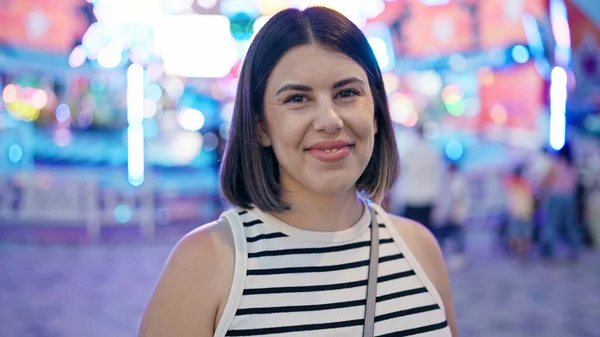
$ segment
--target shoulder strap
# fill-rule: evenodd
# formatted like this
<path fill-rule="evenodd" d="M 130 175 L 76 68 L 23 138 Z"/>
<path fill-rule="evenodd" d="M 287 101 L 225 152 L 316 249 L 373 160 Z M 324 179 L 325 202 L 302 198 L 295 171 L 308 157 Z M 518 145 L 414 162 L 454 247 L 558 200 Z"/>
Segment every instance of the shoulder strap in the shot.
<path fill-rule="evenodd" d="M 241 299 L 245 282 L 247 265 L 247 246 L 246 237 L 240 216 L 237 209 L 233 209 L 225 212 L 218 218 L 219 224 L 230 228 L 233 238 L 235 248 L 234 253 L 234 271 L 229 295 L 227 299 L 226 305 L 218 324 L 214 333 L 214 337 L 220 337 L 225 336 L 234 318 Z"/>
<path fill-rule="evenodd" d="M 365 317 L 363 335 L 365 337 L 370 337 L 374 336 L 374 328 L 376 309 L 377 283 L 379 252 L 379 226 L 377 220 L 375 211 L 370 207 L 368 206 L 371 213 L 371 237 L 370 262 L 368 272 L 367 297 L 365 312 Z"/>

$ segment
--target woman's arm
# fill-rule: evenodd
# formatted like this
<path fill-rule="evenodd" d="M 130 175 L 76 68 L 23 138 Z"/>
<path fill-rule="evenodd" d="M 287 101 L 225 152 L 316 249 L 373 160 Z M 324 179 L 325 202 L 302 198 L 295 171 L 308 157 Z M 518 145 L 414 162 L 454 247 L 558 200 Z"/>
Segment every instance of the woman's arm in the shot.
<path fill-rule="evenodd" d="M 227 298 L 232 280 L 234 252 L 230 230 L 224 225 L 216 222 L 202 226 L 188 234 L 179 242 L 173 250 L 163 270 L 144 314 L 140 327 L 139 337 L 159 337 L 172 336 L 185 337 L 212 336 Z"/>

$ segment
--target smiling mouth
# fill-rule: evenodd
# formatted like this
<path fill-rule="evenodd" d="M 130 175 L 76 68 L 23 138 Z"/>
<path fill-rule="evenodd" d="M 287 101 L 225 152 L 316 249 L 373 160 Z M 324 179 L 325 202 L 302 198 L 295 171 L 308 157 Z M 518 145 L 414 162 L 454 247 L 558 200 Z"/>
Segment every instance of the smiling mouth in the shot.
<path fill-rule="evenodd" d="M 349 144 L 337 148 L 317 149 L 311 148 L 304 150 L 314 158 L 322 162 L 328 163 L 337 162 L 342 160 L 349 156 L 354 145 Z"/>

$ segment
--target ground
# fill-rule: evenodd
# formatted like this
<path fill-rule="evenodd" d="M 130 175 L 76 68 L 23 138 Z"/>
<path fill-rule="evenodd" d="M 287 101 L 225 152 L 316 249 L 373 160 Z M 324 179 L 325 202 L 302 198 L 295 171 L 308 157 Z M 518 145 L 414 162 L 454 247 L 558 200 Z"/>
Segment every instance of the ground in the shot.
<path fill-rule="evenodd" d="M 149 295 L 173 244 L 172 239 L 159 243 L 139 243 L 64 244 L 0 243 L 0 337 L 127 337 L 136 336 L 139 322 Z M 563 337 L 597 337 L 600 327 L 600 252 L 587 251 L 579 262 L 543 262 L 536 259 L 526 262 L 518 262 L 495 249 L 489 235 L 470 235 L 469 242 L 468 266 L 464 270 L 451 273 L 460 331 L 462 337 L 523 337 L 528 336 Z"/>

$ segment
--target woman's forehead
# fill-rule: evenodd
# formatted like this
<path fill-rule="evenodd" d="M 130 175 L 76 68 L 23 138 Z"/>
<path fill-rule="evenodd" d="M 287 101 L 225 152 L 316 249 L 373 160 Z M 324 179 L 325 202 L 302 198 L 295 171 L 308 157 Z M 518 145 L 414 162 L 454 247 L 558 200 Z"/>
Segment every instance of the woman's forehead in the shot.
<path fill-rule="evenodd" d="M 291 49 L 283 55 L 271 73 L 267 84 L 268 90 L 283 85 L 293 82 L 294 83 L 318 86 L 319 85 L 325 85 L 329 86 L 343 78 L 354 77 L 358 78 L 367 84 L 367 76 L 363 68 L 350 57 L 342 53 L 338 52 L 313 44 L 308 44 Z"/>

